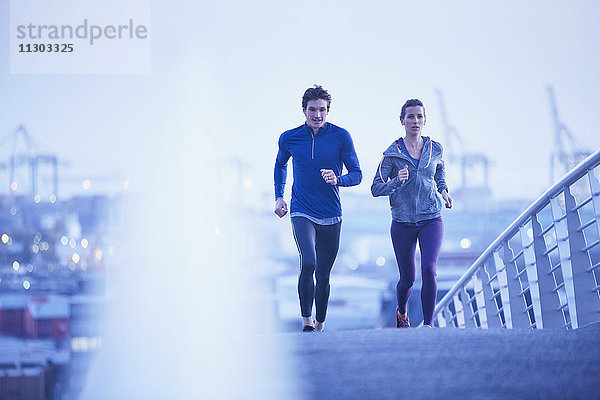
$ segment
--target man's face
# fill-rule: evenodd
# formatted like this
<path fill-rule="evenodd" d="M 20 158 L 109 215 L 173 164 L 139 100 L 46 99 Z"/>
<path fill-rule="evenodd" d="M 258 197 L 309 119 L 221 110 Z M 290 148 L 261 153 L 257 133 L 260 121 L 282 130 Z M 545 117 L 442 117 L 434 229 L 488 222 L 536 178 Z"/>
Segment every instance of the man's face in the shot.
<path fill-rule="evenodd" d="M 328 112 L 327 105 L 327 101 L 323 99 L 318 99 L 316 100 L 310 100 L 307 104 L 303 111 L 306 117 L 306 123 L 310 128 L 317 129 L 325 124 Z"/>
<path fill-rule="evenodd" d="M 424 125 L 426 121 L 424 110 L 423 106 L 411 106 L 406 108 L 405 118 L 400 122 L 404 125 L 407 134 L 420 134 Z"/>

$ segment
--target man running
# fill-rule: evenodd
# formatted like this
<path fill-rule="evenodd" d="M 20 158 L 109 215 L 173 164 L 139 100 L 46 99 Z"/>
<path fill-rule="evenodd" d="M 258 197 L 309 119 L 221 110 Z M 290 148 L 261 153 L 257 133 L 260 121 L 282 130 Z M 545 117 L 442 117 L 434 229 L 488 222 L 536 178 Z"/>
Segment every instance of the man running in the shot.
<path fill-rule="evenodd" d="M 298 283 L 298 291 L 304 332 L 323 331 L 330 289 L 329 278 L 332 267 L 338 253 L 342 215 L 339 191 L 340 186 L 356 186 L 362 181 L 362 174 L 351 136 L 346 130 L 326 121 L 331 101 L 331 95 L 319 85 L 305 91 L 302 100 L 302 107 L 306 120 L 304 124 L 281 134 L 274 169 L 275 197 L 276 203 L 274 212 L 281 218 L 288 212 L 288 206 L 283 198 L 287 174 L 287 162 L 292 156 L 293 168 L 293 180 L 290 213 L 294 237 L 298 248 L 300 259 L 300 271 Z M 312 318 L 313 300 L 316 307 L 316 322 Z M 346 168 L 347 174 L 342 175 L 343 164 Z M 312 276 L 316 275 L 316 287 Z"/>

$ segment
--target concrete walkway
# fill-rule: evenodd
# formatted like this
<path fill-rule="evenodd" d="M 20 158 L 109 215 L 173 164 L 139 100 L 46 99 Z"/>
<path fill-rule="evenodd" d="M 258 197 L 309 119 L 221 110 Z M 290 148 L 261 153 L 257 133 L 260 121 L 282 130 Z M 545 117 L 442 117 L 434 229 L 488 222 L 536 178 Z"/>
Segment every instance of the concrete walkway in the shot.
<path fill-rule="evenodd" d="M 300 398 L 313 399 L 560 399 L 600 399 L 600 323 L 574 331 L 554 330 L 526 330 L 390 329 L 383 329 L 314 333 L 287 333 L 270 337 L 271 345 L 289 349 L 289 354 L 282 366 L 285 373 L 295 378 Z"/>

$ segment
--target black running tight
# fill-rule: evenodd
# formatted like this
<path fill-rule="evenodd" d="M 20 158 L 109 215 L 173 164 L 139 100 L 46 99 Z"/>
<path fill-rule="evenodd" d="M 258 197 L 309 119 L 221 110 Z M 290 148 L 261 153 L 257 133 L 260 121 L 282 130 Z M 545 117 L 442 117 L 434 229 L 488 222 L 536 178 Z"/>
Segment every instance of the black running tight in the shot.
<path fill-rule="evenodd" d="M 323 323 L 325 320 L 330 289 L 329 279 L 331 270 L 338 252 L 341 226 L 341 222 L 333 225 L 319 225 L 303 217 L 291 217 L 294 236 L 300 256 L 300 271 L 298 283 L 298 291 L 300 302 L 301 314 L 304 318 L 311 316 L 314 301 L 316 308 L 316 320 Z M 313 274 L 316 278 L 316 287 L 313 278 Z"/>

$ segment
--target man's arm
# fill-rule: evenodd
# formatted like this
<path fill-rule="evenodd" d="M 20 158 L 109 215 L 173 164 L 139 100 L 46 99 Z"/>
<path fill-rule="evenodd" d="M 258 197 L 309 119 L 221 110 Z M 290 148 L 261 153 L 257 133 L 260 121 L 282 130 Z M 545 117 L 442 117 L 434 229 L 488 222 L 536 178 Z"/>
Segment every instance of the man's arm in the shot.
<path fill-rule="evenodd" d="M 287 163 L 292 154 L 285 148 L 285 142 L 282 134 L 279 139 L 279 149 L 276 157 L 274 169 L 274 187 L 276 203 L 274 212 L 281 218 L 289 211 L 286 203 L 283 199 L 287 174 Z"/>
<path fill-rule="evenodd" d="M 354 186 L 360 184 L 362 180 L 362 173 L 352 139 L 349 133 L 347 131 L 342 146 L 342 160 L 348 172 L 348 173 L 339 177 L 340 179 L 339 186 Z"/>

